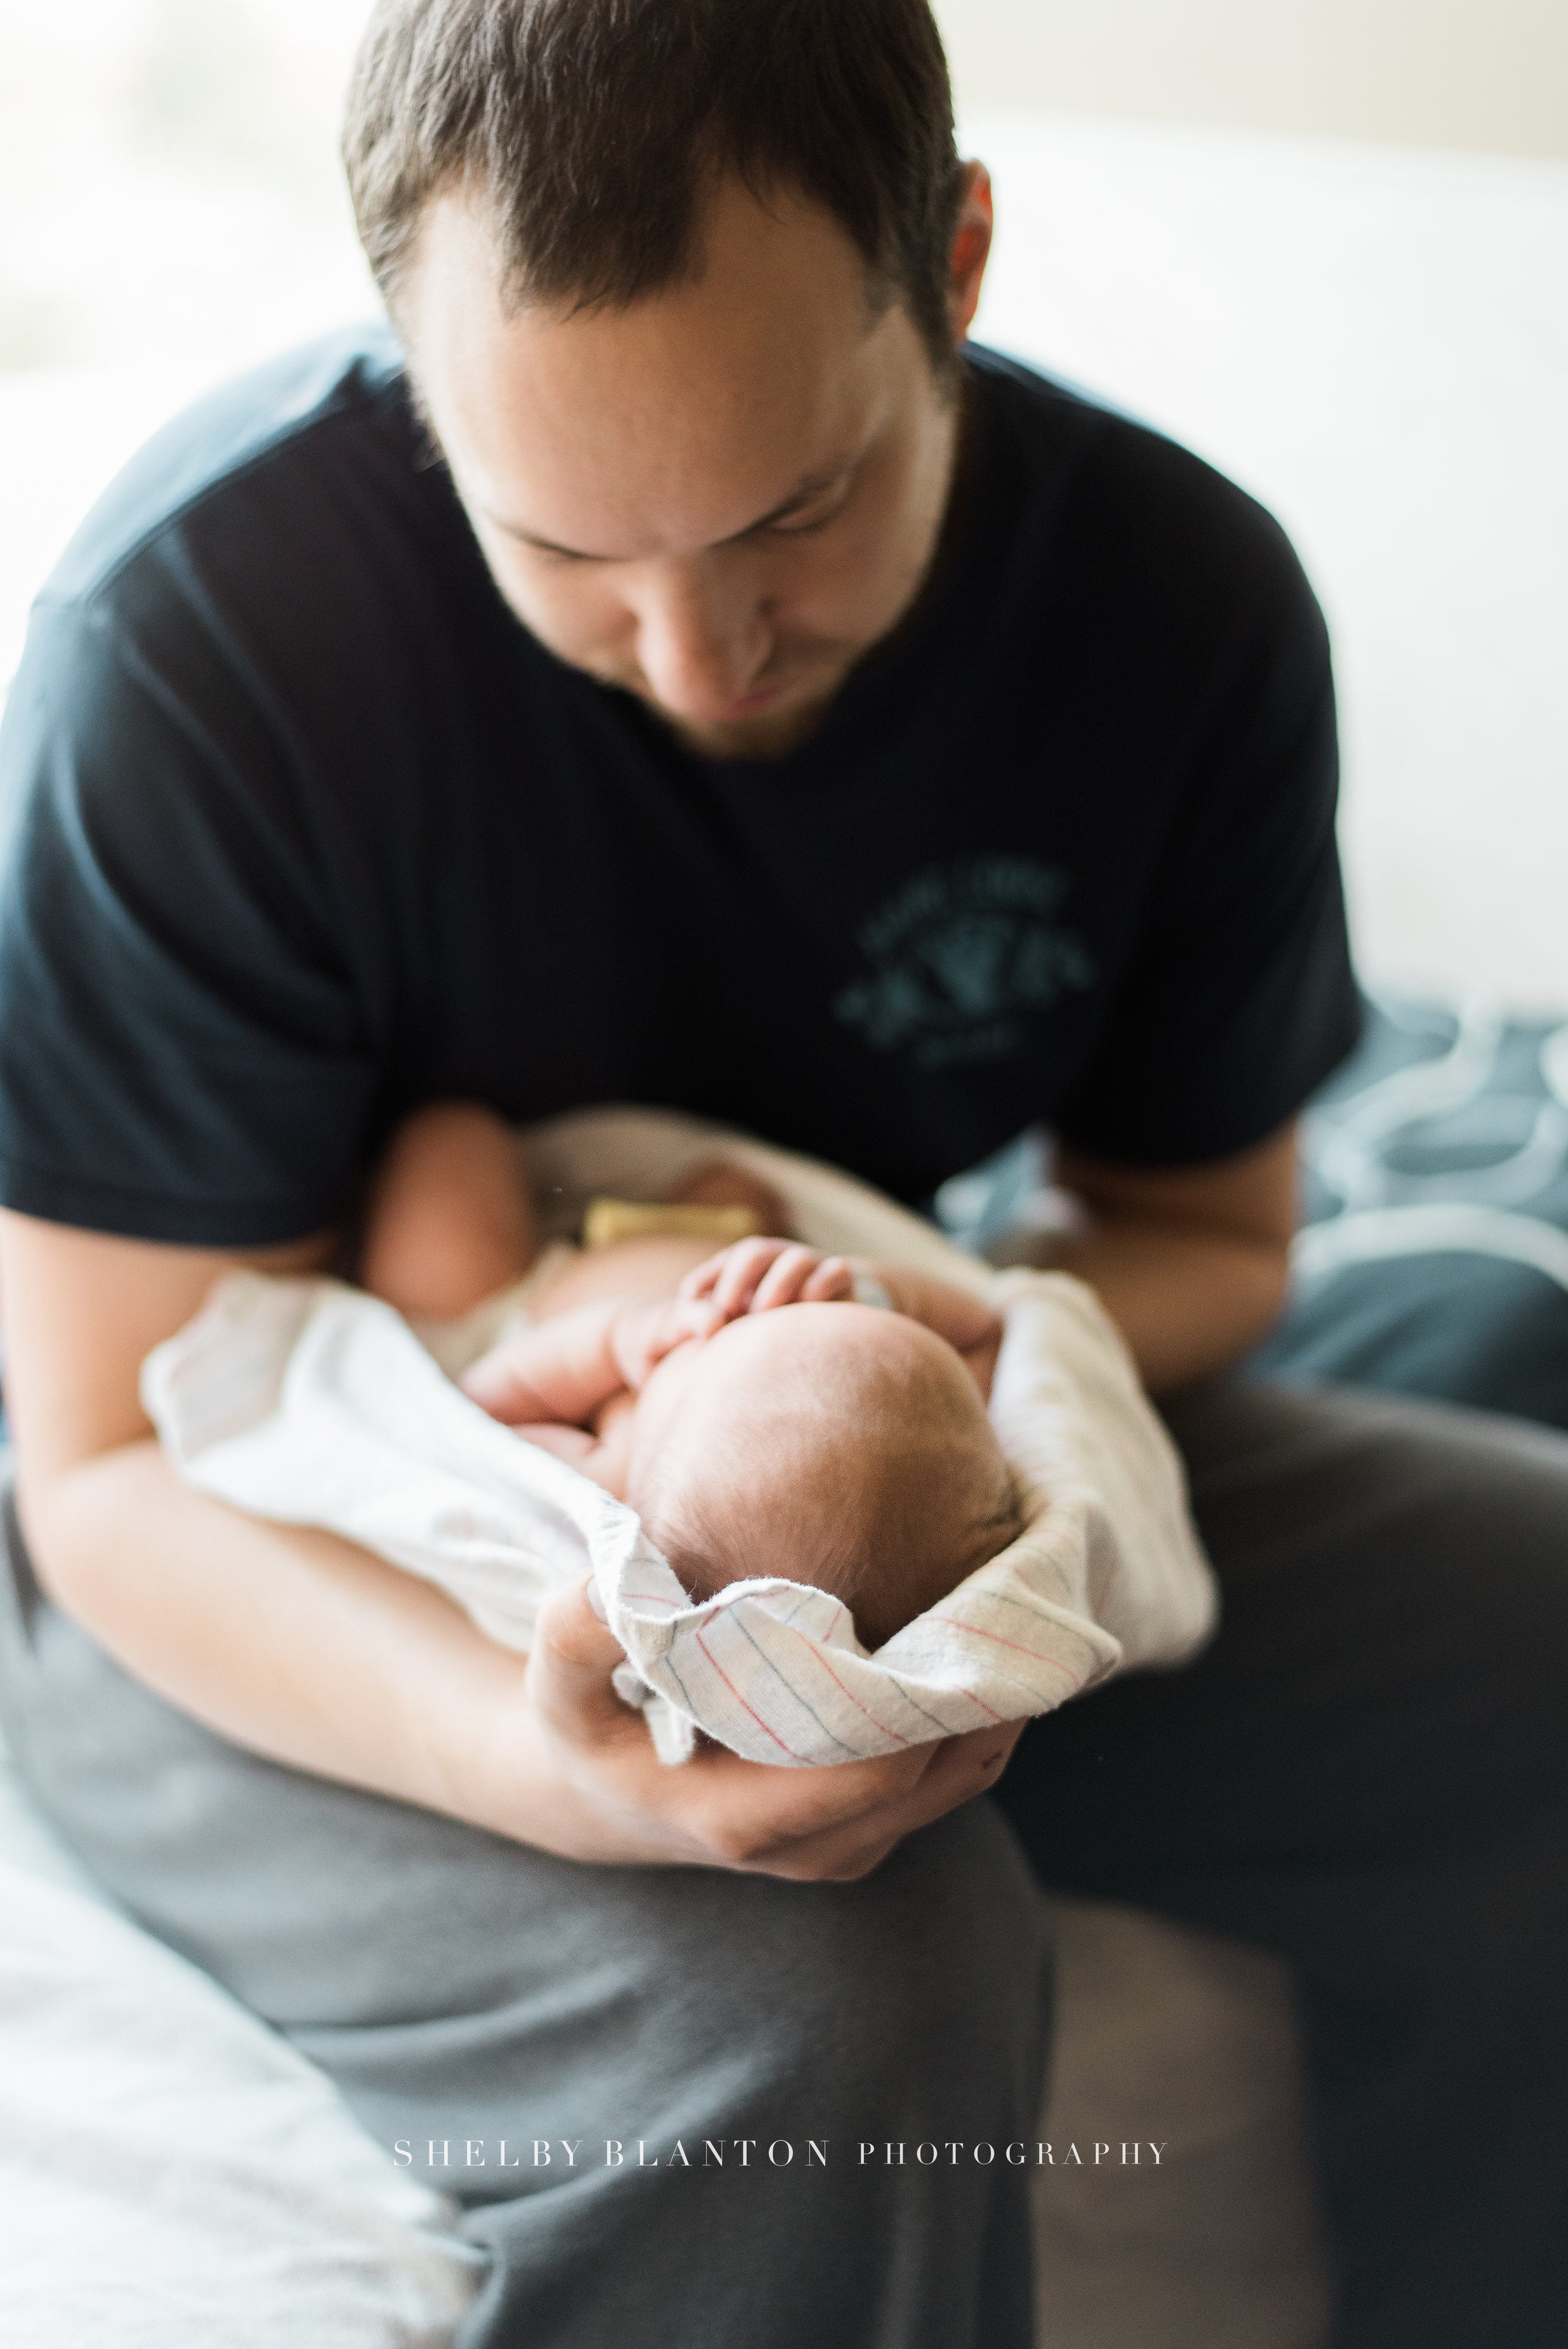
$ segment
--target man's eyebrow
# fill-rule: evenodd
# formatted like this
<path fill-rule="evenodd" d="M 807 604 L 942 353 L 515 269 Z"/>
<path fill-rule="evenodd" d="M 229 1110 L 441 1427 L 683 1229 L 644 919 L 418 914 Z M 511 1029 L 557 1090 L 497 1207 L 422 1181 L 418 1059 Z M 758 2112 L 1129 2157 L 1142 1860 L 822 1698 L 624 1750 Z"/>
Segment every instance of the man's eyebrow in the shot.
<path fill-rule="evenodd" d="M 856 459 L 847 455 L 822 468 L 801 481 L 780 503 L 717 544 L 729 544 L 786 520 L 838 486 L 853 468 Z M 487 510 L 486 518 L 505 535 L 537 549 L 578 561 L 611 561 L 618 558 L 591 555 L 550 540 Z"/>

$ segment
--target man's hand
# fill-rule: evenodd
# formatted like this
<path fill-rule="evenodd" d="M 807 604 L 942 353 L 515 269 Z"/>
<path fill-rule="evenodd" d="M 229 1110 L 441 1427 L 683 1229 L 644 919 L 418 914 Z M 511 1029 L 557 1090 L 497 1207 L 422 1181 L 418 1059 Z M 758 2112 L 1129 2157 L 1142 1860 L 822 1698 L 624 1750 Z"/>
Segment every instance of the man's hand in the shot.
<path fill-rule="evenodd" d="M 500 1749 L 485 1775 L 499 1786 L 512 1770 L 532 1821 L 524 1839 L 578 1860 L 718 1867 L 805 1881 L 849 1881 L 869 1873 L 908 1834 L 996 1784 L 1025 1723 L 1006 1723 L 874 1760 L 810 1769 L 784 1769 L 746 1761 L 706 1742 L 688 1764 L 672 1767 L 657 1761 L 642 1714 L 616 1698 L 609 1676 L 624 1657 L 619 1644 L 591 1607 L 586 1583 L 555 1593 L 542 1612 L 526 1675 L 527 1705 L 501 1726 Z"/>

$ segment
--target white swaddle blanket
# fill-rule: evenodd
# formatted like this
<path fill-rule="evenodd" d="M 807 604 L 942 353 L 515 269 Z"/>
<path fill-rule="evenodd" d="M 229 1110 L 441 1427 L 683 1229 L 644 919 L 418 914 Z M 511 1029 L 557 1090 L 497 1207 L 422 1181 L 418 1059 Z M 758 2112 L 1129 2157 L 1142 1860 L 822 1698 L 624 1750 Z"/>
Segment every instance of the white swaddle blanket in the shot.
<path fill-rule="evenodd" d="M 1117 1333 L 1087 1287 L 1062 1275 L 990 1272 L 903 1209 L 835 1171 L 687 1118 L 613 1110 L 560 1119 L 524 1136 L 546 1236 L 575 1228 L 590 1189 L 656 1198 L 717 1147 L 777 1187 L 808 1245 L 899 1260 L 986 1295 L 1006 1316 L 990 1416 L 1026 1495 L 1022 1537 L 868 1656 L 841 1600 L 780 1578 L 745 1580 L 694 1604 L 627 1506 L 562 1461 L 493 1422 L 452 1384 L 426 1344 L 387 1307 L 335 1281 L 234 1275 L 221 1282 L 197 1319 L 148 1358 L 142 1395 L 168 1454 L 187 1482 L 257 1516 L 330 1528 L 440 1587 L 497 1641 L 526 1651 L 540 1604 L 552 1588 L 590 1572 L 627 1660 L 615 1677 L 622 1696 L 644 1705 L 657 1751 L 672 1763 L 691 1754 L 697 1727 L 747 1759 L 799 1766 L 859 1759 L 1051 1709 L 1121 1667 L 1183 1661 L 1213 1629 L 1215 1589 L 1188 1519 L 1181 1466 Z M 481 1351 L 510 1309 L 505 1298 L 442 1336 L 437 1350 L 450 1371 Z"/>

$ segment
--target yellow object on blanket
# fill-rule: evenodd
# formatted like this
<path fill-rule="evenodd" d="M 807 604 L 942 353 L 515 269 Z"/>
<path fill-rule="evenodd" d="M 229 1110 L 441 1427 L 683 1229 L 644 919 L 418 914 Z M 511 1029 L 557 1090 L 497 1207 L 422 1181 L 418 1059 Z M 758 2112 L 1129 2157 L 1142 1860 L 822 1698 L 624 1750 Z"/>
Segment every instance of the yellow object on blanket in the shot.
<path fill-rule="evenodd" d="M 583 1226 L 583 1246 L 586 1251 L 597 1250 L 626 1238 L 669 1234 L 713 1240 L 716 1249 L 762 1233 L 762 1221 L 752 1208 L 742 1206 L 719 1206 L 672 1204 L 639 1204 L 600 1195 L 590 1202 Z"/>

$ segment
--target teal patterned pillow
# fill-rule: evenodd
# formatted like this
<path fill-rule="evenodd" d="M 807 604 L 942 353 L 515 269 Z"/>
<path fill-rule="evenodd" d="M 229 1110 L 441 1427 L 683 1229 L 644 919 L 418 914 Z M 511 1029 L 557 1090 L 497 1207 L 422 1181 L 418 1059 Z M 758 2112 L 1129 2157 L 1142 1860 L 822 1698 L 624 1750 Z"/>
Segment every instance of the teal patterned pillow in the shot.
<path fill-rule="evenodd" d="M 1247 1364 L 1248 1375 L 1346 1383 L 1497 1409 L 1568 1430 L 1568 1019 L 1511 1019 L 1479 1003 L 1454 1009 L 1387 999 L 1369 1001 L 1364 1041 L 1312 1104 L 1304 1122 L 1305 1222 L 1295 1248 L 1293 1299 L 1280 1326 Z"/>

